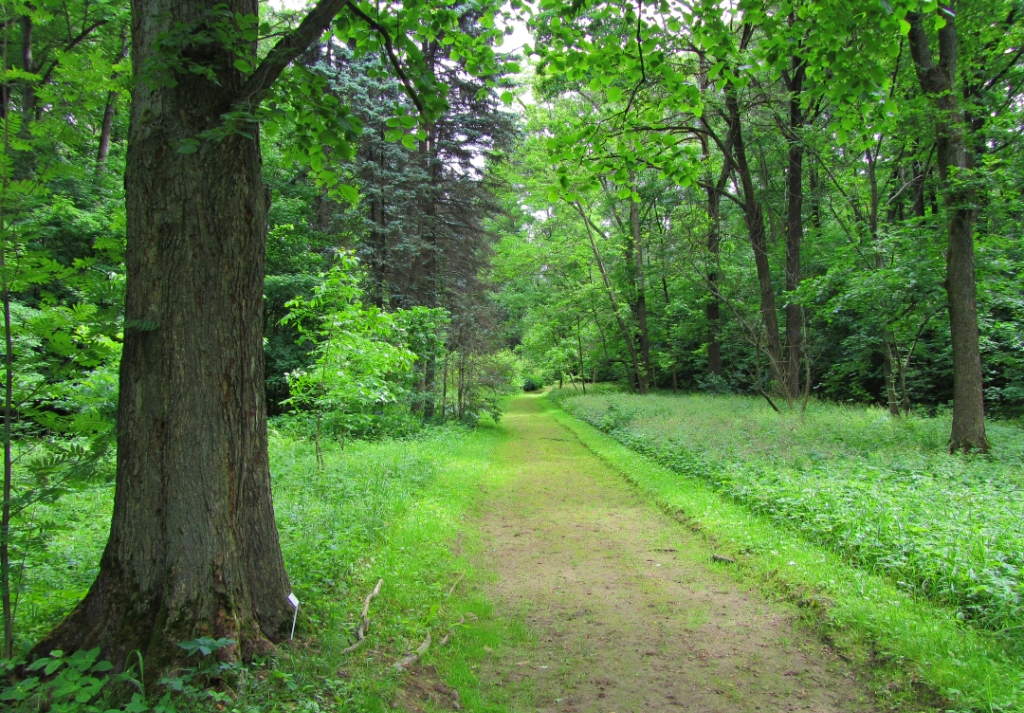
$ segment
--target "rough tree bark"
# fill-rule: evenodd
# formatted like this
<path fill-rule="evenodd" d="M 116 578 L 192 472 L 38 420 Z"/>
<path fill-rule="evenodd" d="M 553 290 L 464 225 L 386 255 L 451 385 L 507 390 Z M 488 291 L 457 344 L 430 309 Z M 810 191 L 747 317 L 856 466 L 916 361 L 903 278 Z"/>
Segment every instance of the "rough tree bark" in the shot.
<path fill-rule="evenodd" d="M 287 599 L 290 590 L 274 521 L 267 450 L 262 341 L 262 297 L 268 192 L 262 181 L 258 131 L 200 143 L 197 153 L 179 153 L 180 143 L 218 125 L 224 113 L 240 103 L 255 103 L 294 57 L 320 35 L 344 3 L 322 0 L 295 31 L 285 36 L 249 78 L 235 68 L 232 49 L 202 42 L 180 48 L 183 57 L 212 69 L 215 81 L 194 73 L 177 73 L 174 84 L 136 81 L 132 97 L 126 173 L 127 241 L 127 287 L 124 349 L 121 363 L 116 488 L 110 535 L 96 580 L 84 600 L 35 650 L 100 648 L 102 657 L 122 668 L 133 650 L 143 654 L 147 678 L 153 679 L 182 657 L 177 643 L 205 635 L 237 640 L 223 655 L 248 657 L 287 635 L 292 611 Z M 132 56 L 134 76 L 147 78 L 157 36 L 182 23 L 200 34 L 219 0 L 132 0 Z M 257 0 L 227 0 L 228 11 L 257 14 Z"/>
<path fill-rule="evenodd" d="M 970 167 L 964 135 L 964 118 L 958 107 L 955 91 L 958 42 L 953 2 L 941 4 L 938 11 L 947 24 L 938 31 L 939 60 L 935 63 L 924 25 L 924 17 L 919 13 L 909 13 L 907 19 L 910 24 L 909 41 L 918 79 L 923 92 L 931 96 L 935 103 L 935 150 L 947 219 L 946 282 L 950 318 L 953 364 L 954 399 L 952 423 L 949 445 L 951 452 L 976 450 L 984 452 L 989 449 L 985 428 L 983 382 L 976 303 L 973 230 L 976 213 L 976 193 L 967 174 Z"/>

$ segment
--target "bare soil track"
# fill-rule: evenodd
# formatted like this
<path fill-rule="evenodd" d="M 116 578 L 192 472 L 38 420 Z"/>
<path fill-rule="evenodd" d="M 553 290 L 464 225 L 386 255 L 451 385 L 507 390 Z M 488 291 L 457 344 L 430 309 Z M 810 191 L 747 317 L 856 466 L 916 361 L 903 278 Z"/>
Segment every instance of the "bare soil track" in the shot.
<path fill-rule="evenodd" d="M 769 601 L 725 570 L 729 563 L 713 563 L 707 543 L 644 499 L 618 474 L 588 450 L 546 410 L 553 408 L 544 398 L 526 396 L 514 399 L 502 424 L 512 437 L 499 448 L 494 469 L 486 476 L 478 526 L 483 533 L 480 567 L 497 574 L 489 589 L 499 615 L 520 617 L 530 625 L 536 640 L 529 650 L 496 651 L 480 668 L 480 685 L 508 688 L 516 710 L 617 713 L 675 711 L 799 711 L 855 713 L 874 710 L 869 693 L 833 653 L 794 622 L 795 614 L 787 605 Z"/>

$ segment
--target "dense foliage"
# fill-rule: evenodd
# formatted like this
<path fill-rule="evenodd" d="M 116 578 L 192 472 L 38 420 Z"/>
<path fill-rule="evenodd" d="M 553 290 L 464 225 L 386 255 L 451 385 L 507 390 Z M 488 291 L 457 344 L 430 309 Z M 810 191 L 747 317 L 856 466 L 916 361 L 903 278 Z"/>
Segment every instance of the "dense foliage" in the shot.
<path fill-rule="evenodd" d="M 1024 12 L 1011 0 L 840 2 L 836 0 L 635 3 L 542 1 L 505 7 L 485 0 L 460 4 L 413 2 L 377 7 L 351 2 L 263 88 L 204 132 L 167 148 L 186 156 L 257 127 L 269 204 L 262 318 L 265 391 L 279 470 L 298 449 L 324 508 L 295 505 L 303 476 L 276 473 L 282 530 L 302 596 L 334 591 L 391 517 L 433 476 L 420 451 L 441 450 L 462 431 L 429 429 L 497 420 L 503 395 L 556 382 L 573 390 L 566 408 L 627 444 L 887 576 L 905 589 L 955 608 L 967 622 L 1019 642 L 1023 625 L 1020 420 L 1024 415 L 1024 247 L 1022 120 Z M 125 186 L 129 90 L 216 75 L 203 57 L 211 46 L 230 53 L 229 70 L 249 79 L 310 13 L 261 7 L 259 15 L 234 15 L 214 3 L 202 23 L 165 32 L 141 76 L 131 76 L 131 12 L 125 0 L 47 0 L 0 3 L 0 307 L 3 313 L 4 490 L 0 526 L 0 575 L 6 660 L 74 606 L 94 578 L 117 458 L 118 373 L 125 336 L 157 335 L 156 321 L 125 318 Z M 38 664 L 90 700 L 106 667 L 89 651 Z M 529 24 L 535 40 L 524 58 L 500 54 L 501 14 Z M 421 444 L 388 444 L 389 463 L 360 459 L 362 440 L 418 437 Z M 599 382 L 615 382 L 647 399 L 618 395 L 581 398 Z M 346 562 L 327 572 L 317 554 L 344 546 Z M 705 393 L 674 400 L 649 395 L 657 389 Z M 350 498 L 361 509 L 338 527 L 337 513 Z M 773 410 L 759 410 L 737 394 L 757 395 Z M 991 456 L 952 457 L 942 451 L 989 451 Z"/>
<path fill-rule="evenodd" d="M 526 136 L 505 175 L 510 185 L 495 274 L 505 285 L 504 304 L 516 317 L 523 349 L 557 377 L 620 380 L 641 392 L 653 387 L 762 394 L 776 404 L 799 405 L 807 394 L 834 401 L 884 404 L 894 415 L 921 408 L 931 413 L 953 399 L 954 366 L 948 288 L 946 232 L 958 209 L 942 201 L 963 186 L 970 187 L 984 395 L 988 415 L 1016 418 L 1023 413 L 1021 245 L 1019 116 L 1021 14 L 1015 3 L 960 2 L 956 12 L 957 91 L 965 97 L 955 124 L 965 137 L 970 165 L 957 171 L 953 188 L 938 169 L 935 125 L 945 120 L 917 79 L 909 21 L 924 22 L 905 7 L 829 9 L 829 2 L 739 3 L 743 18 L 704 7 L 689 9 L 671 4 L 648 14 L 630 6 L 589 2 L 579 13 L 567 13 L 551 2 L 533 20 L 542 59 L 530 90 L 538 102 L 525 110 Z M 929 33 L 949 32 L 943 9 L 922 26 Z"/>
<path fill-rule="evenodd" d="M 498 330 L 501 314 L 480 271 L 494 236 L 481 225 L 494 211 L 488 168 L 515 134 L 514 115 L 499 108 L 501 87 L 465 70 L 475 57 L 451 58 L 457 46 L 435 37 L 434 87 L 451 86 L 448 100 L 431 101 L 432 134 L 416 132 L 415 107 L 391 67 L 377 52 L 357 52 L 335 37 L 325 38 L 302 57 L 267 107 L 269 122 L 262 138 L 264 175 L 271 194 L 264 318 L 268 410 L 279 415 L 278 428 L 322 446 L 322 440 L 413 435 L 434 422 L 500 417 L 497 397 L 520 384 L 521 361 L 502 351 Z M 125 99 L 131 83 L 129 6 L 127 2 L 3 4 L 2 145 L 0 157 L 0 272 L 5 320 L 7 471 L 1 544 L 6 653 L 43 632 L 15 623 L 37 620 L 38 607 L 64 609 L 83 594 L 81 588 L 52 587 L 47 604 L 32 593 L 32 572 L 57 558 L 75 570 L 83 558 L 57 545 L 68 526 L 47 507 L 71 491 L 85 504 L 113 478 L 118 366 L 125 331 L 156 331 L 156 322 L 124 320 L 124 175 L 127 126 Z M 257 33 L 264 53 L 275 36 L 298 24 L 301 14 L 264 9 L 263 23 L 220 15 L 214 28 L 230 41 Z M 490 12 L 484 5 L 461 14 L 462 31 L 493 43 L 479 24 Z M 352 151 L 323 133 L 310 137 L 316 125 L 335 120 L 345 124 Z M 104 532 L 107 522 L 102 518 L 79 526 Z M 323 91 L 312 109 L 308 90 Z M 197 143 L 177 147 L 189 155 Z M 185 71 L 172 65 L 151 71 Z M 201 140 L 221 140 L 215 131 Z"/>

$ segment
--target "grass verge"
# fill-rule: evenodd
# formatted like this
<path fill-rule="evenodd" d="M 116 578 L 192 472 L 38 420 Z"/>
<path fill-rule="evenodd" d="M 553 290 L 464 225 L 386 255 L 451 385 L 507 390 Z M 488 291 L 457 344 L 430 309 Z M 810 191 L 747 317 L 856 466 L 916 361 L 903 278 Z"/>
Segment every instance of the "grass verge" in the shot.
<path fill-rule="evenodd" d="M 295 710 L 294 706 L 318 699 L 338 710 L 391 711 L 403 683 L 428 711 L 453 690 L 459 691 L 463 709 L 497 713 L 506 710 L 500 691 L 481 693 L 475 667 L 488 653 L 522 641 L 528 636 L 521 624 L 494 619 L 490 603 L 474 585 L 488 574 L 475 571 L 464 554 L 475 547 L 474 536 L 463 524 L 464 517 L 476 506 L 480 476 L 489 465 L 493 449 L 505 436 L 499 428 L 480 428 L 473 431 L 458 429 L 417 441 L 361 445 L 342 454 L 328 454 L 328 464 L 359 474 L 359 480 L 332 496 L 301 484 L 301 478 L 286 478 L 295 488 L 274 487 L 285 556 L 298 594 L 309 598 L 311 616 L 303 633 L 311 638 L 291 649 L 283 648 L 276 668 L 294 671 L 289 682 L 295 694 L 283 702 L 273 695 L 265 696 L 251 711 Z M 380 578 L 384 580 L 380 596 L 370 605 L 372 623 L 367 645 L 351 654 L 341 653 L 353 642 L 363 600 Z M 304 445 L 299 451 L 275 448 L 274 464 L 283 482 L 286 468 L 307 474 L 316 465 L 312 450 Z M 429 632 L 434 642 L 412 684 L 392 664 L 418 647 Z M 335 566 L 347 566 L 347 571 L 331 576 L 331 568 L 316 565 L 331 548 L 333 538 L 342 539 L 349 554 L 335 559 Z M 421 486 L 404 491 L 398 484 L 412 477 L 422 477 Z M 347 536 L 336 527 L 339 518 L 355 529 Z M 380 468 L 367 461 L 370 455 L 392 465 Z M 448 633 L 451 641 L 442 649 L 436 644 Z M 483 698 L 493 693 L 497 700 Z"/>
<path fill-rule="evenodd" d="M 588 447 L 664 508 L 706 535 L 723 553 L 737 557 L 739 574 L 804 605 L 820 634 L 869 671 L 882 671 L 878 683 L 890 691 L 894 703 L 910 703 L 924 687 L 941 695 L 958 711 L 1018 711 L 1024 709 L 1024 664 L 996 635 L 964 625 L 954 610 L 923 600 L 895 586 L 888 579 L 854 567 L 837 554 L 816 545 L 777 523 L 725 498 L 703 479 L 676 473 L 639 454 L 565 412 L 557 411 L 555 416 Z"/>
<path fill-rule="evenodd" d="M 523 642 L 529 634 L 518 622 L 494 619 L 489 602 L 473 584 L 488 575 L 474 571 L 463 553 L 475 546 L 462 521 L 477 502 L 479 477 L 489 465 L 493 449 L 505 436 L 501 428 L 453 428 L 434 429 L 413 440 L 326 446 L 324 471 L 318 469 L 312 444 L 271 433 L 271 460 L 276 516 L 287 568 L 300 605 L 295 641 L 281 644 L 271 660 L 219 677 L 219 686 L 209 691 L 200 685 L 172 698 L 170 711 L 214 710 L 226 713 L 269 713 L 279 711 L 390 711 L 404 685 L 426 710 L 432 710 L 431 696 L 459 691 L 464 709 L 494 713 L 508 710 L 502 691 L 477 685 L 477 663 L 492 651 Z M 54 531 L 47 557 L 26 568 L 27 587 L 18 628 L 26 642 L 60 620 L 90 585 L 104 544 L 112 499 L 112 486 L 75 493 L 51 506 L 50 520 L 69 522 L 69 527 Z M 364 646 L 346 655 L 345 651 L 353 642 L 364 599 L 380 578 L 384 584 L 370 608 L 371 627 Z M 392 664 L 419 647 L 429 631 L 434 643 L 417 668 L 403 675 Z M 64 705 L 62 711 L 93 711 L 102 699 L 92 697 Z M 437 644 L 448 633 L 451 640 L 442 648 Z M 150 710 L 137 701 L 133 710 Z"/>

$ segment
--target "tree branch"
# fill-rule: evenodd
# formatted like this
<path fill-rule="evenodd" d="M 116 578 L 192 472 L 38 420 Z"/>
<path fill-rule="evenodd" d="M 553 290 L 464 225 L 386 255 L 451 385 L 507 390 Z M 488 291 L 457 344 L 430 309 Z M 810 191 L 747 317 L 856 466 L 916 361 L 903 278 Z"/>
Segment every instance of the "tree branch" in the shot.
<path fill-rule="evenodd" d="M 64 48 L 65 52 L 69 51 L 86 39 L 95 30 L 108 23 L 108 20 L 100 20 L 85 28 L 75 37 L 70 39 Z M 40 80 L 41 85 L 47 84 L 53 72 L 59 64 L 59 59 L 54 59 L 42 76 Z"/>
<path fill-rule="evenodd" d="M 262 61 L 243 86 L 236 104 L 252 104 L 261 101 L 270 88 L 290 63 L 302 53 L 326 31 L 335 17 L 345 6 L 351 4 L 346 0 L 320 0 L 296 28 L 285 34 Z"/>
<path fill-rule="evenodd" d="M 402 83 L 408 95 L 423 118 L 429 122 L 427 114 L 411 82 L 405 73 L 395 53 L 394 45 L 388 30 L 362 11 L 352 1 L 348 0 L 347 4 L 351 12 L 368 24 L 384 39 L 386 53 L 391 64 Z"/>

